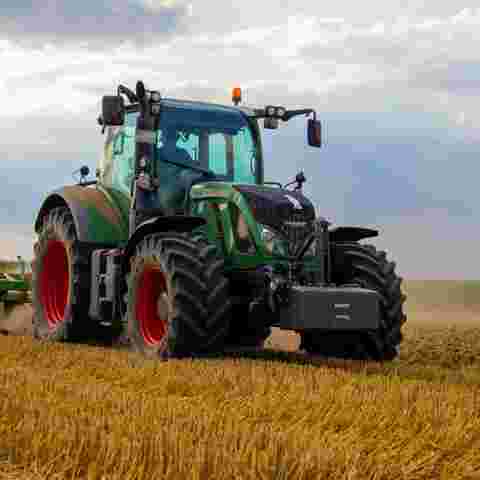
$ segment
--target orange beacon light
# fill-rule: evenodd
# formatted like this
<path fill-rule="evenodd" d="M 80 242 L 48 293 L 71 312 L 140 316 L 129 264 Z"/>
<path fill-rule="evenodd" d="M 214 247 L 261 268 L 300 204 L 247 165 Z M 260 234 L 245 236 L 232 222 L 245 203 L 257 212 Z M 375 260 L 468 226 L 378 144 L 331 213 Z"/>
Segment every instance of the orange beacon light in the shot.
<path fill-rule="evenodd" d="M 241 88 L 239 87 L 234 87 L 232 91 L 232 100 L 235 105 L 238 105 L 241 101 Z"/>

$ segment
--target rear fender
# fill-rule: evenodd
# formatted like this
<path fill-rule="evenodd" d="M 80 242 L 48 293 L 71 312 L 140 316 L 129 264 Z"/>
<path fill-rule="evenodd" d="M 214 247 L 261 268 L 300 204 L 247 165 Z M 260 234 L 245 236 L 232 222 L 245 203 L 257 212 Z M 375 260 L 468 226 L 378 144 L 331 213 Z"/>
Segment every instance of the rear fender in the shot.
<path fill-rule="evenodd" d="M 128 216 L 129 202 L 126 196 L 113 190 L 96 187 L 66 186 L 49 194 L 42 205 L 35 221 L 35 231 L 39 233 L 44 218 L 53 208 L 64 207 L 69 209 L 73 217 L 78 240 L 84 242 L 103 244 L 118 246 L 128 242 Z"/>

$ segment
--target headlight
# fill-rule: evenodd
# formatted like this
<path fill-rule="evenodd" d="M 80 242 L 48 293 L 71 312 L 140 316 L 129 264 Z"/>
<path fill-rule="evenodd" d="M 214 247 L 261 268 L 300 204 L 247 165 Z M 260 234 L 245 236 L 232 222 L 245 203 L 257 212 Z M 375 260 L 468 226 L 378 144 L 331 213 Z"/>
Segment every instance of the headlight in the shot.
<path fill-rule="evenodd" d="M 161 101 L 161 96 L 160 92 L 156 91 L 152 91 L 151 94 L 150 98 L 152 102 L 157 103 Z"/>
<path fill-rule="evenodd" d="M 278 234 L 268 227 L 263 225 L 260 225 L 262 240 L 266 243 L 273 241 L 278 235 Z"/>
<path fill-rule="evenodd" d="M 155 104 L 151 104 L 151 114 L 154 116 L 158 116 L 160 113 L 161 109 L 161 105 L 158 103 L 153 103 Z"/>
<path fill-rule="evenodd" d="M 266 109 L 266 114 L 269 116 L 274 116 L 275 114 L 275 107 L 271 106 L 267 106 Z"/>
<path fill-rule="evenodd" d="M 284 240 L 281 235 L 276 232 L 271 228 L 262 224 L 259 225 L 262 240 L 267 250 L 271 254 L 278 254 L 282 255 L 286 254 L 284 244 Z"/>

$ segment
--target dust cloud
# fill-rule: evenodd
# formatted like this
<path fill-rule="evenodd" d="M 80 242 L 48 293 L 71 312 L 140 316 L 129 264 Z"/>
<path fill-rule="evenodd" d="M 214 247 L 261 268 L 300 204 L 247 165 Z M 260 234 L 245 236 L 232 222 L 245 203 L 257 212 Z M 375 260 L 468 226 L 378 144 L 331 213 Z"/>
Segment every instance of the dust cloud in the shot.
<path fill-rule="evenodd" d="M 9 335 L 32 335 L 32 319 L 33 311 L 30 304 L 15 305 L 10 311 L 0 313 L 0 334 Z"/>
<path fill-rule="evenodd" d="M 480 313 L 469 308 L 458 305 L 450 305 L 446 301 L 445 304 L 434 308 L 428 308 L 424 305 L 406 305 L 407 323 L 408 326 L 439 327 L 451 326 L 466 327 L 476 327 L 480 328 Z M 0 318 L 0 333 L 7 335 L 32 335 L 32 318 L 33 312 L 30 304 L 16 305 L 11 312 Z M 300 343 L 300 336 L 294 332 L 273 328 L 272 334 L 266 341 L 266 348 L 288 351 L 297 351 Z"/>

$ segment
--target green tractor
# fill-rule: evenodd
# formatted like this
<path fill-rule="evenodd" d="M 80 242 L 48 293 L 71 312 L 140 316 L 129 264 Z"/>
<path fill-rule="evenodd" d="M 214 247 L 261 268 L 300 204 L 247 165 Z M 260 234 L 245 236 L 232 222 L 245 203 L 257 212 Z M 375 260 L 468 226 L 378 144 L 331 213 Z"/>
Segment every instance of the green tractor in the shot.
<path fill-rule="evenodd" d="M 261 348 L 274 326 L 301 334 L 301 349 L 313 354 L 353 359 L 390 360 L 398 355 L 404 320 L 401 279 L 395 274 L 395 264 L 387 260 L 386 253 L 359 241 L 379 234 L 373 229 L 346 226 L 333 228 L 328 220 L 316 216 L 313 204 L 301 193 L 305 178 L 301 172 L 288 185 L 264 181 L 264 165 L 259 120 L 263 119 L 265 128 L 274 129 L 298 115 L 308 116 L 307 135 L 309 146 L 321 147 L 321 126 L 313 109 L 289 110 L 283 107 L 247 108 L 239 105 L 241 92 L 235 88 L 232 106 L 165 98 L 157 91 L 149 91 L 139 80 L 134 91 L 120 84 L 115 95 L 102 98 L 102 113 L 98 120 L 106 139 L 95 181 L 87 181 L 88 167 L 83 167 L 78 185 L 66 186 L 46 196 L 34 224 L 38 238 L 33 279 L 34 335 L 43 340 L 80 342 L 93 338 L 116 341 L 121 338 L 148 357 L 174 357 L 193 356 L 246 348 Z"/>

